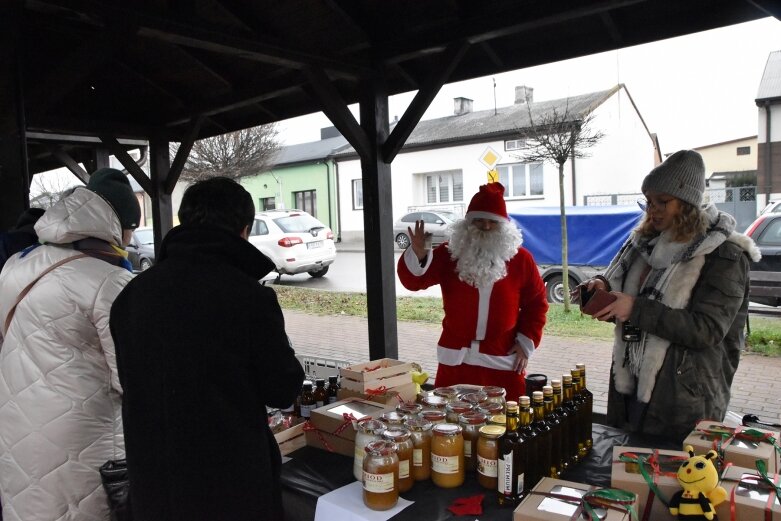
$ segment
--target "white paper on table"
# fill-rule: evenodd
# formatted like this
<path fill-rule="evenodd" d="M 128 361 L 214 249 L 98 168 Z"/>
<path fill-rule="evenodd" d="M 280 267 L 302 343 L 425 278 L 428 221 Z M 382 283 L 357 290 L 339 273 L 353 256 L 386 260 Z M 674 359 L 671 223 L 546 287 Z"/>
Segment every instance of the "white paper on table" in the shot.
<path fill-rule="evenodd" d="M 396 506 L 386 511 L 373 511 L 364 505 L 362 493 L 362 482 L 356 481 L 352 483 L 330 492 L 318 498 L 315 515 L 315 521 L 332 521 L 336 519 L 343 521 L 385 521 L 397 514 L 402 510 L 413 503 L 400 497 Z"/>

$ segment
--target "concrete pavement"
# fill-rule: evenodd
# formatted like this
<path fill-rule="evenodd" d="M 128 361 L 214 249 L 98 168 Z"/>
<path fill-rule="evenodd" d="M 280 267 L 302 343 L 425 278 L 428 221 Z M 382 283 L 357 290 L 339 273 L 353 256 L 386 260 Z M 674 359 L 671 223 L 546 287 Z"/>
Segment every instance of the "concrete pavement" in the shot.
<path fill-rule="evenodd" d="M 368 321 L 364 318 L 343 315 L 335 316 L 319 316 L 283 309 L 286 320 L 286 328 L 297 354 L 349 361 L 354 363 L 368 361 Z M 547 374 L 548 378 L 559 377 L 580 362 L 586 363 L 588 388 L 594 393 L 594 408 L 597 413 L 605 413 L 611 350 L 609 341 L 600 340 L 545 336 L 540 347 L 530 361 L 527 372 Z M 755 414 L 762 420 L 777 423 L 781 421 L 781 364 L 781 358 L 771 358 L 744 353 L 734 380 L 729 410 L 738 414 Z M 431 384 L 436 372 L 436 345 L 440 331 L 440 325 L 412 322 L 397 322 L 400 360 L 418 362 L 430 375 Z"/>

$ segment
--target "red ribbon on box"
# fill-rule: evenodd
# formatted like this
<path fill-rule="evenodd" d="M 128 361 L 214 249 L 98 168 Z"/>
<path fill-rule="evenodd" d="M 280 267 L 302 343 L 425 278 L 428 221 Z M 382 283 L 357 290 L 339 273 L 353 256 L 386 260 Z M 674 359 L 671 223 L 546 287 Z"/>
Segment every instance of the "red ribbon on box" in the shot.
<path fill-rule="evenodd" d="M 737 481 L 737 483 L 732 489 L 730 493 L 730 517 L 731 521 L 737 521 L 735 497 L 736 491 L 741 484 L 753 486 L 755 489 L 764 485 L 765 489 L 773 493 L 768 494 L 768 499 L 765 508 L 765 521 L 772 521 L 773 517 L 773 508 L 776 498 L 781 502 L 781 476 L 778 474 L 774 474 L 772 480 L 767 474 L 764 460 L 756 460 L 757 471 L 757 475 L 741 476 L 738 480 L 728 479 L 726 481 Z M 727 463 L 724 470 L 731 466 L 731 463 Z"/>
<path fill-rule="evenodd" d="M 657 486 L 659 476 L 677 477 L 677 472 L 662 471 L 661 463 L 670 463 L 674 462 L 681 463 L 687 460 L 687 457 L 679 456 L 668 456 L 660 455 L 657 449 L 655 449 L 649 458 L 633 453 L 628 452 L 619 454 L 619 461 L 626 463 L 634 463 L 638 464 L 640 473 L 650 489 L 649 494 L 641 519 L 643 521 L 648 521 L 654 499 L 658 497 L 661 502 L 667 507 L 669 506 L 669 501 L 661 492 Z M 650 467 L 652 474 L 647 473 L 646 465 Z"/>
<path fill-rule="evenodd" d="M 717 452 L 720 462 L 724 462 L 724 447 L 728 446 L 736 439 L 750 441 L 757 443 L 764 442 L 771 444 L 779 455 L 781 455 L 781 448 L 778 444 L 778 441 L 768 432 L 764 432 L 743 426 L 734 428 L 724 427 L 719 429 L 696 429 L 694 430 L 712 439 L 712 448 Z M 715 421 L 714 424 L 722 425 Z"/>
<path fill-rule="evenodd" d="M 582 497 L 578 496 L 571 496 L 557 493 L 532 491 L 531 494 L 540 495 L 569 503 L 577 506 L 576 510 L 570 518 L 570 521 L 576 521 L 580 519 L 583 512 L 585 511 L 591 519 L 599 519 L 593 508 L 602 508 L 615 510 L 624 513 L 628 513 L 632 521 L 637 520 L 637 515 L 632 505 L 636 500 L 636 494 L 619 489 L 606 488 L 598 489 L 592 486 Z"/>
<path fill-rule="evenodd" d="M 382 396 L 390 392 L 394 392 L 396 397 L 400 403 L 404 403 L 403 399 L 398 391 L 390 391 L 386 386 L 382 386 L 376 389 L 367 389 L 365 392 L 366 395 L 373 396 Z"/>
<path fill-rule="evenodd" d="M 332 434 L 339 435 L 349 426 L 353 425 L 353 422 L 357 422 L 359 420 L 351 413 L 343 413 L 344 422 L 332 432 L 334 433 Z"/>
<path fill-rule="evenodd" d="M 314 431 L 318 438 L 321 443 L 323 444 L 324 448 L 330 452 L 334 452 L 333 447 L 326 441 L 321 432 L 315 425 L 310 422 L 312 421 L 306 421 L 303 425 L 303 431 Z"/>

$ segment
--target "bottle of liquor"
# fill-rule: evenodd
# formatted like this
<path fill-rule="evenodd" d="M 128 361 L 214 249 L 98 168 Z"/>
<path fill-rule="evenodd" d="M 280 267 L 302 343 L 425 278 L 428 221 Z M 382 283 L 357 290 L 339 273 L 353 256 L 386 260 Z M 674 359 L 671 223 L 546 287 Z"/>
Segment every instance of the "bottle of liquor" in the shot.
<path fill-rule="evenodd" d="M 335 375 L 333 375 L 328 378 L 329 379 L 327 391 L 328 391 L 328 403 L 333 403 L 338 400 L 338 391 L 340 387 L 338 383 L 338 377 Z"/>
<path fill-rule="evenodd" d="M 563 407 L 567 412 L 569 419 L 568 423 L 569 427 L 569 448 L 568 452 L 570 456 L 570 466 L 580 462 L 580 458 L 578 448 L 579 433 L 578 418 L 578 411 L 573 399 L 573 393 L 572 378 L 571 374 L 562 374 L 563 388 Z"/>
<path fill-rule="evenodd" d="M 550 477 L 556 478 L 560 477 L 562 470 L 562 459 L 561 432 L 562 426 L 561 421 L 554 409 L 553 387 L 545 385 L 543 391 L 545 422 L 549 425 L 551 434 L 551 459 L 552 469 Z"/>
<path fill-rule="evenodd" d="M 504 434 L 499 438 L 497 454 L 497 479 L 498 501 L 500 505 L 517 505 L 522 498 L 525 482 L 525 449 L 523 440 L 519 434 L 519 412 L 517 402 L 509 401 L 505 404 L 507 408 L 506 419 L 506 429 Z"/>
<path fill-rule="evenodd" d="M 534 391 L 532 398 L 532 406 L 534 418 L 532 423 L 532 427 L 538 434 L 537 454 L 538 458 L 538 468 L 539 480 L 543 477 L 557 477 L 557 464 L 553 463 L 552 438 L 551 427 L 545 419 L 544 396 L 542 391 Z"/>
<path fill-rule="evenodd" d="M 526 478 L 524 481 L 523 498 L 527 495 L 541 478 L 542 474 L 539 470 L 538 432 L 532 428 L 533 414 L 531 407 L 531 402 L 529 396 L 521 396 L 519 399 L 519 413 L 520 425 L 519 429 L 521 436 L 524 440 L 524 448 L 526 460 Z"/>
<path fill-rule="evenodd" d="M 572 369 L 571 372 L 573 387 L 573 401 L 576 407 L 577 412 L 578 450 L 578 454 L 581 461 L 582 461 L 586 454 L 586 439 L 588 434 L 584 432 L 584 420 L 586 409 L 585 397 L 581 394 L 582 388 L 579 369 Z"/>
<path fill-rule="evenodd" d="M 311 381 L 304 381 L 303 390 L 300 399 L 300 416 L 305 420 L 309 420 L 311 416 L 311 410 L 316 408 L 316 404 L 312 387 L 313 387 Z"/>
<path fill-rule="evenodd" d="M 325 387 L 325 379 L 321 378 L 316 378 L 316 387 L 313 394 L 316 406 L 316 408 L 323 407 L 328 401 L 328 393 Z"/>
<path fill-rule="evenodd" d="M 561 442 L 560 461 L 560 467 L 562 472 L 566 471 L 569 467 L 569 463 L 571 458 L 569 436 L 569 417 L 567 412 L 563 406 L 562 385 L 560 379 L 552 379 L 551 381 L 553 404 L 555 414 L 558 418 L 561 424 L 560 433 Z"/>
<path fill-rule="evenodd" d="M 585 408 L 583 424 L 583 430 L 587 435 L 585 439 L 586 451 L 587 455 L 591 451 L 593 444 L 592 431 L 593 427 L 592 423 L 593 407 L 593 393 L 588 390 L 586 383 L 586 367 L 584 363 L 578 363 L 576 366 L 580 373 L 582 391 L 580 393 L 584 396 Z"/>

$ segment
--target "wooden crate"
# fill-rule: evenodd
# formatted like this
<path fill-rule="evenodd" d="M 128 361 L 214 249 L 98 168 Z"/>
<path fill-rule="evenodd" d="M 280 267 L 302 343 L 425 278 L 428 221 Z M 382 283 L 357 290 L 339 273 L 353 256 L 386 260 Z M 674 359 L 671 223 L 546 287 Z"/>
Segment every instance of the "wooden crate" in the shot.
<path fill-rule="evenodd" d="M 413 364 L 392 359 L 386 358 L 363 363 L 340 368 L 341 379 L 340 384 L 342 388 L 363 393 L 373 390 L 396 387 L 410 382 Z"/>
<path fill-rule="evenodd" d="M 304 423 L 301 423 L 274 435 L 274 436 L 279 446 L 281 454 L 285 456 L 298 449 L 306 446 L 306 441 L 304 429 Z"/>

